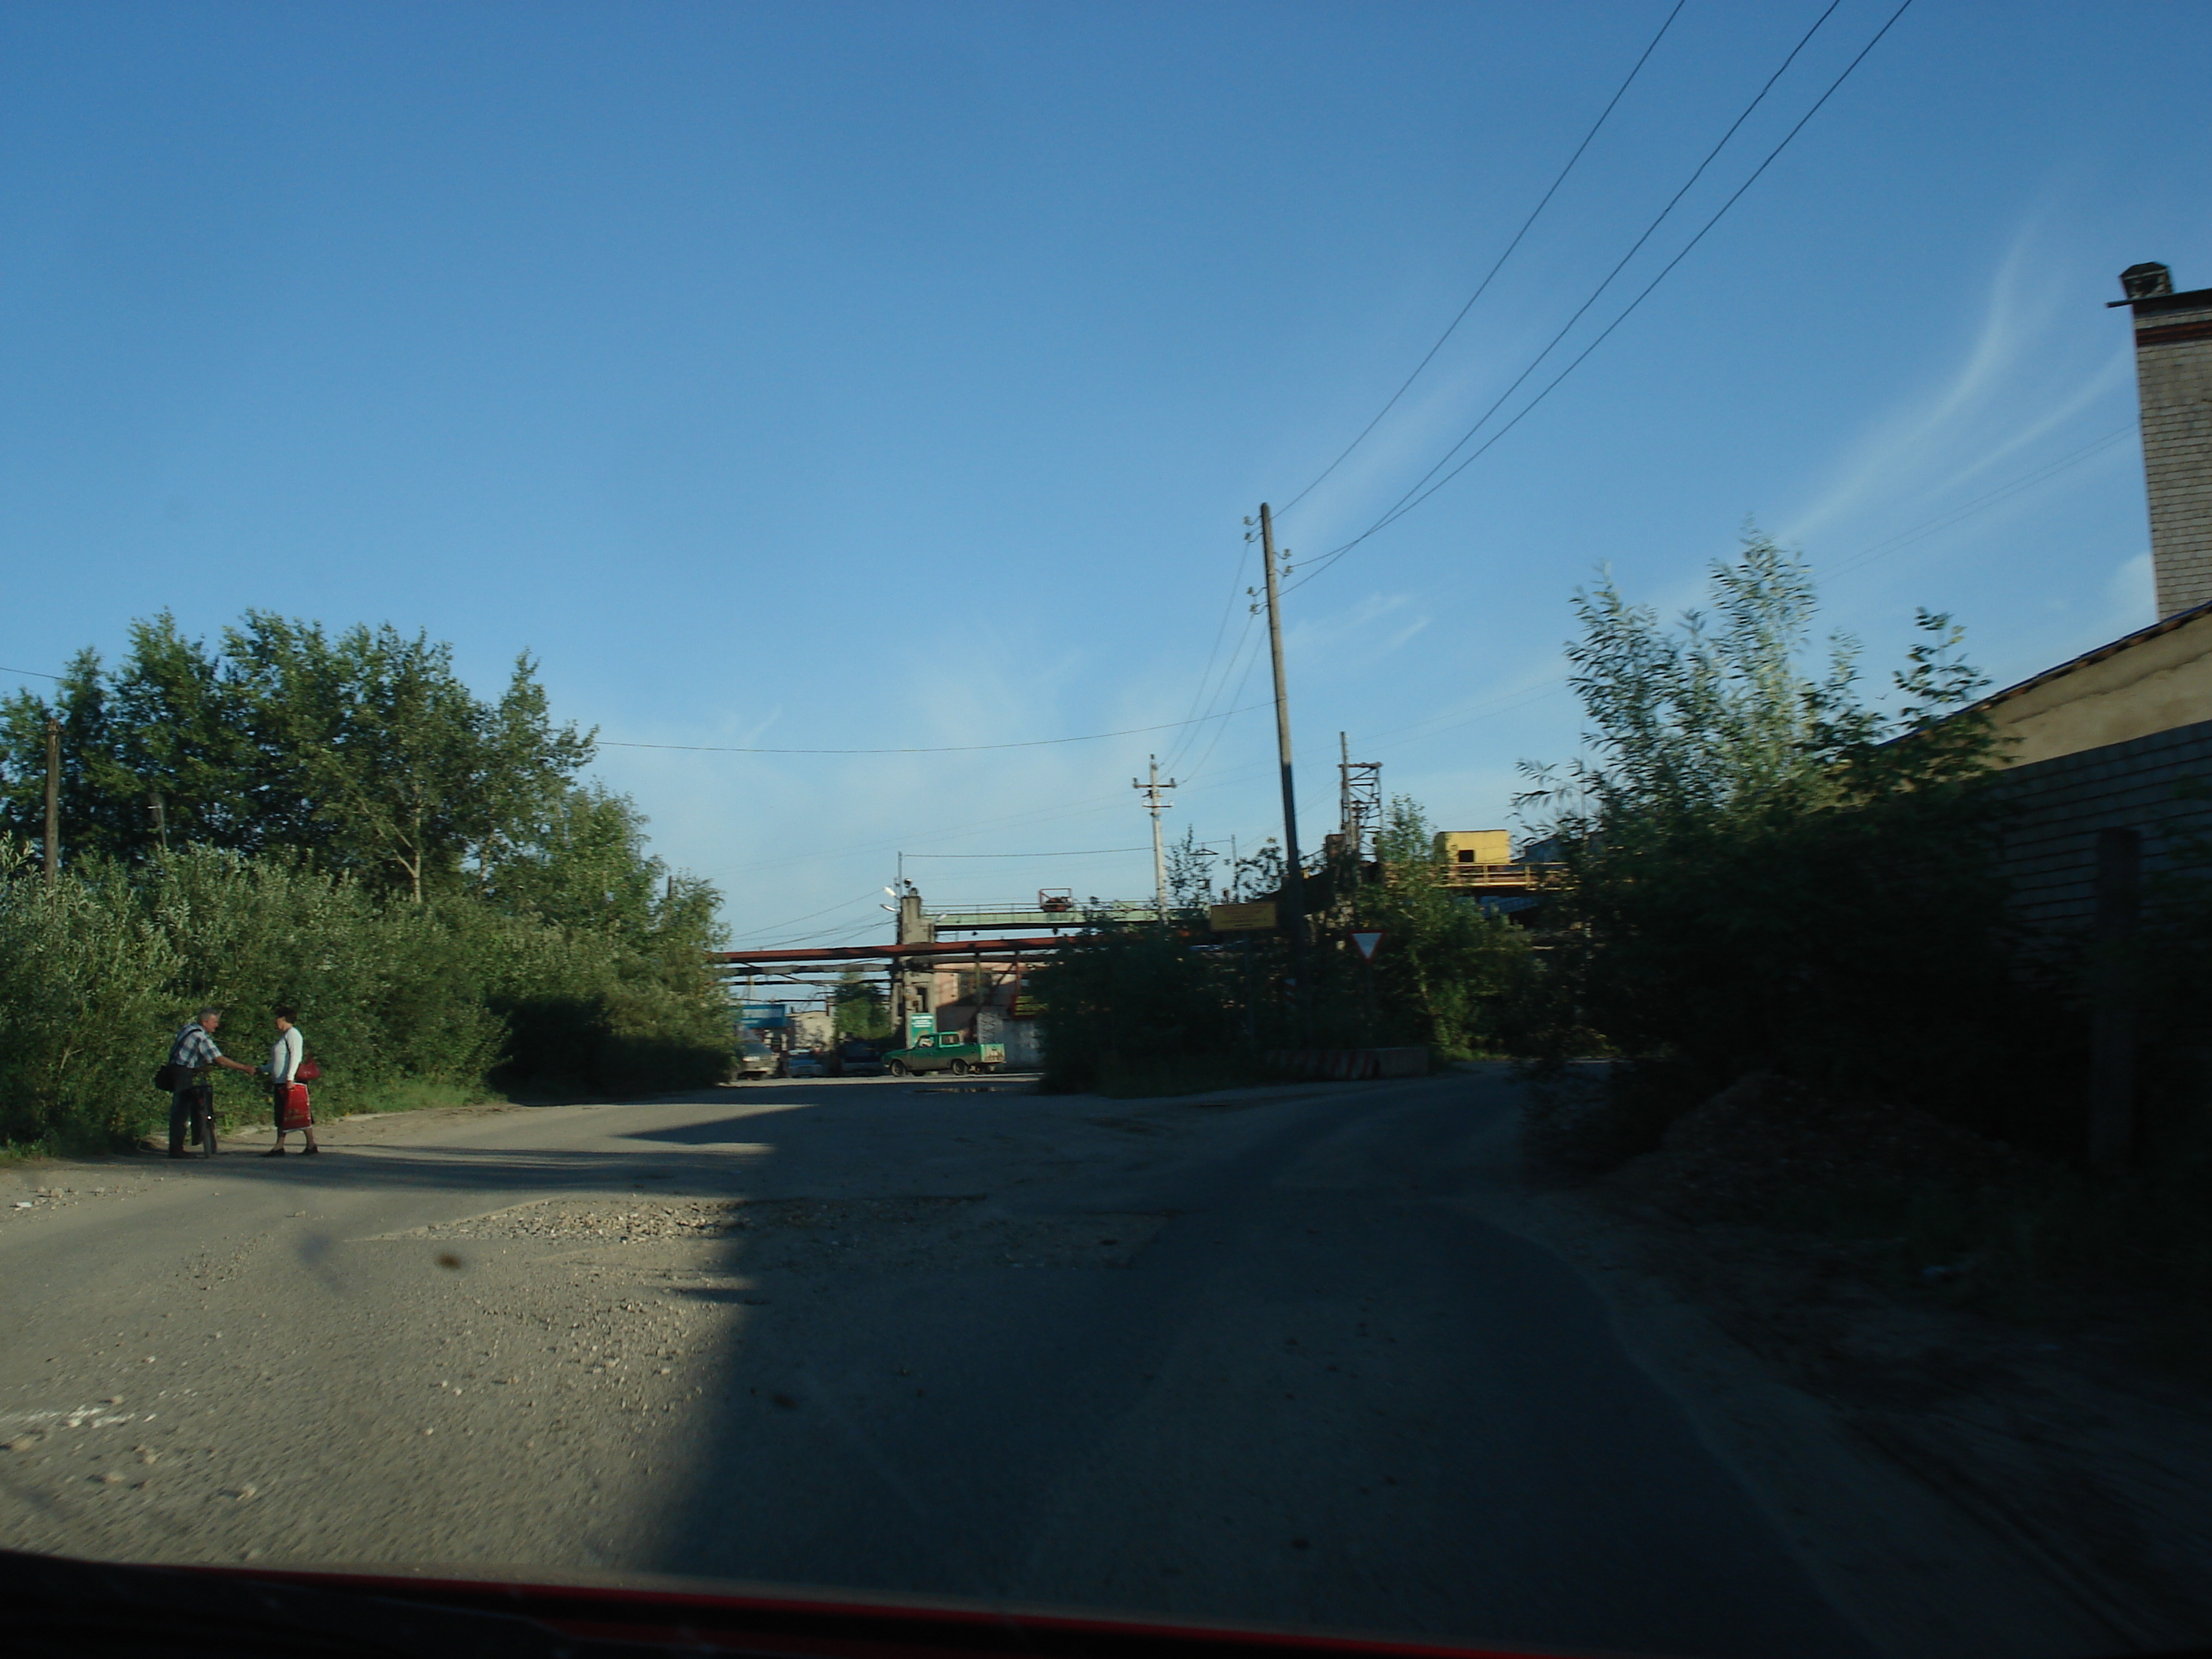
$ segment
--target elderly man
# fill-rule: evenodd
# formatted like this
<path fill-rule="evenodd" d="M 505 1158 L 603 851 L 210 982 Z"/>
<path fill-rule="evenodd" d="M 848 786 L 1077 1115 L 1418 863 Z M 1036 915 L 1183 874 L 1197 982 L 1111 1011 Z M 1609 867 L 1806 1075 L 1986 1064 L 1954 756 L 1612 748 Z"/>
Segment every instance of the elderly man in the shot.
<path fill-rule="evenodd" d="M 175 1036 L 169 1057 L 173 1079 L 167 1156 L 173 1158 L 187 1157 L 183 1145 L 187 1121 L 192 1125 L 205 1157 L 214 1157 L 217 1149 L 212 1112 L 212 1087 L 206 1076 L 216 1066 L 252 1075 L 256 1069 L 223 1056 L 211 1036 L 221 1024 L 222 1010 L 204 1007 Z"/>

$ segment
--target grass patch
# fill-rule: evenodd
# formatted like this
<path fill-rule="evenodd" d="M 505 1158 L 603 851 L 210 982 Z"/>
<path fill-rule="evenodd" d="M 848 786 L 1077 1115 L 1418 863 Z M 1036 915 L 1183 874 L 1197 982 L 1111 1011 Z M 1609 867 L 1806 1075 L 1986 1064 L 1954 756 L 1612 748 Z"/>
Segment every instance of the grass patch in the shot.
<path fill-rule="evenodd" d="M 346 1115 L 383 1114 L 506 1103 L 505 1096 L 481 1086 L 420 1079 L 397 1079 L 351 1094 L 343 1101 Z"/>

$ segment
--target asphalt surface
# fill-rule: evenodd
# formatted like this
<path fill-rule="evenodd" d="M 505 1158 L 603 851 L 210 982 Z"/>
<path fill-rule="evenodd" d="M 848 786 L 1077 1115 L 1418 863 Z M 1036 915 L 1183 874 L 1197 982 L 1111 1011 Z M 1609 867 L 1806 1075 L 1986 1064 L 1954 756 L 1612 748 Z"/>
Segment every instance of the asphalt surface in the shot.
<path fill-rule="evenodd" d="M 1868 1647 L 1822 1598 L 1765 1514 L 1618 1344 L 1597 1297 L 1561 1259 L 1480 1218 L 1512 1099 L 1504 1080 L 1460 1076 L 1418 1084 L 1331 1085 L 1202 1103 L 1029 1097 L 1018 1085 L 863 1080 L 747 1085 L 653 1103 L 426 1113 L 329 1126 L 322 1157 L 262 1159 L 265 1139 L 229 1140 L 219 1159 L 21 1166 L 0 1182 L 0 1542 L 117 1559 L 647 1572 L 1680 1656 L 1857 1656 Z"/>

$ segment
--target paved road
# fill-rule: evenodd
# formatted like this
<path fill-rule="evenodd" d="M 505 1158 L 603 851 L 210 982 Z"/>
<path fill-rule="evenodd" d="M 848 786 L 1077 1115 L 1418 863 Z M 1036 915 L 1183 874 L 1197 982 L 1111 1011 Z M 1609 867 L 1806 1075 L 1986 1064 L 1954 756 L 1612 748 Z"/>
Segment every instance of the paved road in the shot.
<path fill-rule="evenodd" d="M 747 1086 L 646 1104 L 429 1113 L 335 1125 L 320 1158 L 260 1159 L 244 1140 L 212 1162 L 26 1166 L 0 1182 L 0 1541 L 36 1548 L 137 1558 L 645 1571 L 1682 1655 L 1858 1655 L 1867 1650 L 1819 1595 L 1759 1510 L 1616 1343 L 1591 1292 L 1559 1259 L 1480 1218 L 1513 1103 L 1502 1079 L 1457 1078 L 1198 1103 L 1037 1098 L 1004 1085 L 847 1081 Z"/>

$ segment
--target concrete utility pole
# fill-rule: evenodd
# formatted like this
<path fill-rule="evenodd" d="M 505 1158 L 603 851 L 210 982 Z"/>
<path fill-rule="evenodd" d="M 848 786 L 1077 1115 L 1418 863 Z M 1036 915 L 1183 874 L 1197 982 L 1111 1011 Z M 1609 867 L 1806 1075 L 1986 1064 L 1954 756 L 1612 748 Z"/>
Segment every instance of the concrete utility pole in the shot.
<path fill-rule="evenodd" d="M 1273 670 L 1285 832 L 1285 878 L 1281 895 L 1282 919 L 1290 943 L 1293 976 L 1303 997 L 1306 949 L 1301 860 L 1297 829 L 1292 751 L 1281 639 L 1279 582 L 1270 507 L 1263 501 L 1259 509 L 1265 586 L 1265 602 Z"/>
<path fill-rule="evenodd" d="M 1161 792 L 1179 787 L 1174 780 L 1163 783 L 1158 778 L 1157 756 L 1150 757 L 1149 781 L 1133 779 L 1133 787 L 1146 794 L 1146 808 L 1151 815 L 1152 851 L 1155 873 L 1156 920 L 1164 924 L 1168 911 L 1166 876 L 1160 814 L 1173 805 L 1162 799 Z"/>
<path fill-rule="evenodd" d="M 46 787 L 43 851 L 44 880 L 50 888 L 58 881 L 58 805 L 61 727 L 58 720 L 50 716 L 46 723 Z"/>
<path fill-rule="evenodd" d="M 902 1042 L 911 1041 L 908 1023 L 909 1015 L 931 1012 L 931 995 L 923 987 L 935 987 L 933 959 L 898 957 L 890 964 L 892 1013 Z M 897 900 L 896 945 L 927 944 L 936 941 L 936 924 L 925 915 L 921 895 L 901 874 Z"/>

